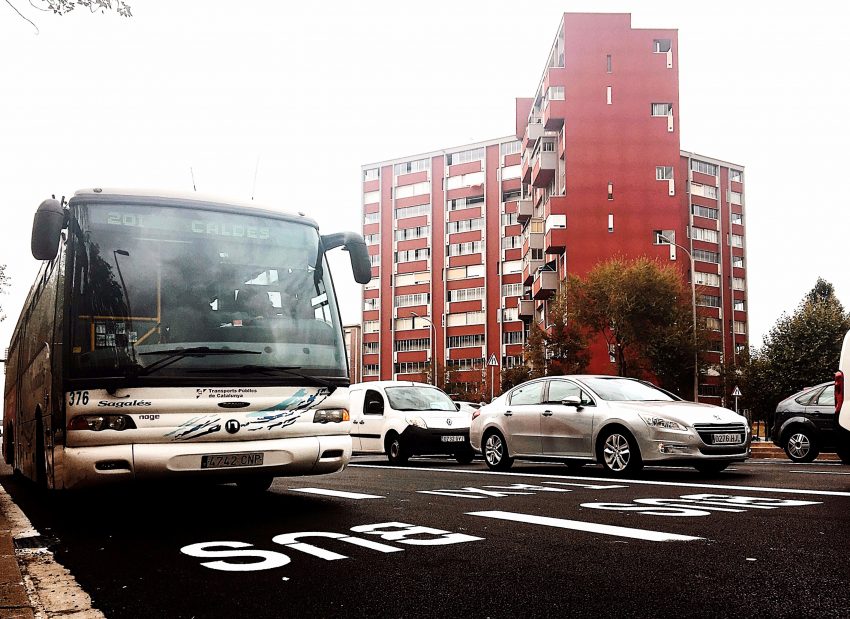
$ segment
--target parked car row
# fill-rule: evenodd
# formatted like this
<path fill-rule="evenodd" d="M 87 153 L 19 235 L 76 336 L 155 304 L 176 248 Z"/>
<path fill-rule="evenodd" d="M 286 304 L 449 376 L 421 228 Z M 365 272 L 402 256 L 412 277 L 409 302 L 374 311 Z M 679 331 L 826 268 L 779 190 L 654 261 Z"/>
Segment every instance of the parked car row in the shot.
<path fill-rule="evenodd" d="M 461 463 L 471 462 L 476 452 L 482 453 L 489 469 L 507 470 L 515 459 L 559 461 L 575 467 L 596 461 L 615 476 L 633 473 L 645 465 L 660 464 L 693 466 L 702 472 L 717 472 L 749 457 L 750 429 L 745 418 L 725 408 L 683 400 L 644 381 L 610 376 L 559 376 L 531 380 L 504 393 L 489 404 L 461 406 L 436 387 L 416 382 L 384 381 L 353 384 L 350 389 L 350 409 L 354 453 L 385 453 L 392 464 L 403 464 L 412 455 L 452 454 Z"/>

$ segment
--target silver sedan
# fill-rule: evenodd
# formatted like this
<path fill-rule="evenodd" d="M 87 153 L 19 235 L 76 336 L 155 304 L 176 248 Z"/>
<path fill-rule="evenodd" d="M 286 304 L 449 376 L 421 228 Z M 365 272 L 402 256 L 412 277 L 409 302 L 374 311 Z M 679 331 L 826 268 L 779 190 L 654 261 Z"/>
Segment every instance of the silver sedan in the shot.
<path fill-rule="evenodd" d="M 574 466 L 597 461 L 610 473 L 621 475 L 637 471 L 645 464 L 690 465 L 703 472 L 720 472 L 732 462 L 744 461 L 749 455 L 751 432 L 745 418 L 728 409 L 706 404 L 687 402 L 644 381 L 612 376 L 575 375 L 546 377 L 526 382 L 510 390 L 474 413 L 470 433 L 472 447 L 482 453 L 489 468 L 504 471 L 512 465 L 514 458 L 562 461 Z"/>

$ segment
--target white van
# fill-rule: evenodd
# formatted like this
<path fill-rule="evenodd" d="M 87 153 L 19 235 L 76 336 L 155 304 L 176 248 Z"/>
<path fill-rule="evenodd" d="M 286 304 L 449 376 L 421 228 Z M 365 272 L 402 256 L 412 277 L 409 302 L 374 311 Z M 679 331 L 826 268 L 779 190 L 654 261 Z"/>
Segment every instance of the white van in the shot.
<path fill-rule="evenodd" d="M 391 464 L 403 464 L 413 455 L 447 454 L 455 457 L 458 462 L 466 464 L 472 461 L 474 454 L 469 441 L 470 414 L 458 411 L 454 402 L 441 390 L 428 384 L 405 381 L 376 381 L 350 385 L 349 391 L 349 407 L 351 419 L 352 450 L 356 453 L 386 453 Z"/>
<path fill-rule="evenodd" d="M 843 463 L 850 464 L 850 399 L 846 395 L 846 384 L 850 377 L 850 331 L 844 337 L 840 356 L 839 367 L 835 375 L 835 419 L 837 423 L 836 450 Z"/>

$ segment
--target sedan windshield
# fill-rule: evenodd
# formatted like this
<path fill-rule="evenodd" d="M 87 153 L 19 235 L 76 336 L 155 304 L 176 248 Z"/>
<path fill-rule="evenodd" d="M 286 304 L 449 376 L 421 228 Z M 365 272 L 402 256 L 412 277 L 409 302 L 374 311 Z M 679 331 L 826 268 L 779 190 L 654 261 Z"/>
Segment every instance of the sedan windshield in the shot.
<path fill-rule="evenodd" d="M 647 383 L 635 380 L 616 377 L 592 377 L 581 380 L 602 399 L 610 401 L 677 401 L 673 396 Z"/>
<path fill-rule="evenodd" d="M 324 258 L 319 255 L 319 233 L 313 226 L 275 218 L 159 205 L 99 204 L 74 206 L 71 225 L 71 368 L 74 376 L 111 376 L 192 377 L 226 374 L 229 367 L 237 374 L 247 364 L 258 367 L 297 367 L 302 374 L 346 377 L 347 368 L 336 304 Z"/>
<path fill-rule="evenodd" d="M 399 411 L 447 411 L 456 412 L 457 410 L 451 399 L 442 391 L 436 388 L 412 386 L 390 387 L 386 388 L 387 397 L 392 408 Z"/>

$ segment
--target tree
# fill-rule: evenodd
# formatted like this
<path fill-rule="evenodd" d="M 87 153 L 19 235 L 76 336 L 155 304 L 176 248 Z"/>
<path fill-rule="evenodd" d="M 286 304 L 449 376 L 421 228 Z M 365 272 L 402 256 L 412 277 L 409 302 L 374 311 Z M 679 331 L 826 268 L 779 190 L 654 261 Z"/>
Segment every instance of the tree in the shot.
<path fill-rule="evenodd" d="M 754 351 L 744 370 L 744 376 L 749 383 L 744 396 L 748 406 L 766 419 L 772 415 L 779 401 L 806 387 L 830 380 L 838 366 L 843 337 L 850 328 L 850 317 L 835 295 L 833 285 L 819 277 L 814 287 L 802 300 L 793 315 L 783 314 L 764 339 L 762 347 Z"/>
<path fill-rule="evenodd" d="M 504 392 L 526 381 L 530 380 L 531 376 L 531 370 L 527 365 L 521 364 L 510 368 L 504 369 L 501 373 L 501 391 Z"/>
<path fill-rule="evenodd" d="M 130 5 L 122 0 L 100 0 L 29 0 L 29 4 L 40 11 L 47 12 L 62 16 L 74 11 L 77 7 L 88 9 L 90 13 L 103 12 L 114 10 L 120 16 L 128 18 L 132 16 Z M 23 15 L 11 0 L 4 1 L 24 20 L 32 25 L 38 34 L 38 28 L 32 20 Z"/>
<path fill-rule="evenodd" d="M 629 260 L 617 257 L 597 265 L 584 278 L 570 277 L 567 289 L 568 295 L 569 317 L 577 322 L 578 327 L 602 336 L 615 356 L 619 376 L 655 376 L 664 387 L 684 395 L 693 393 L 693 382 L 695 355 L 690 291 L 686 289 L 679 272 L 673 266 L 664 266 L 646 257 Z M 698 328 L 697 347 L 701 339 Z"/>
<path fill-rule="evenodd" d="M 568 317 L 568 297 L 566 287 L 562 287 L 548 306 L 548 314 L 549 328 L 543 332 L 543 343 L 547 353 L 548 362 L 546 375 L 580 374 L 585 372 L 589 363 L 589 352 L 587 348 L 587 339 L 583 331 L 572 321 Z"/>

